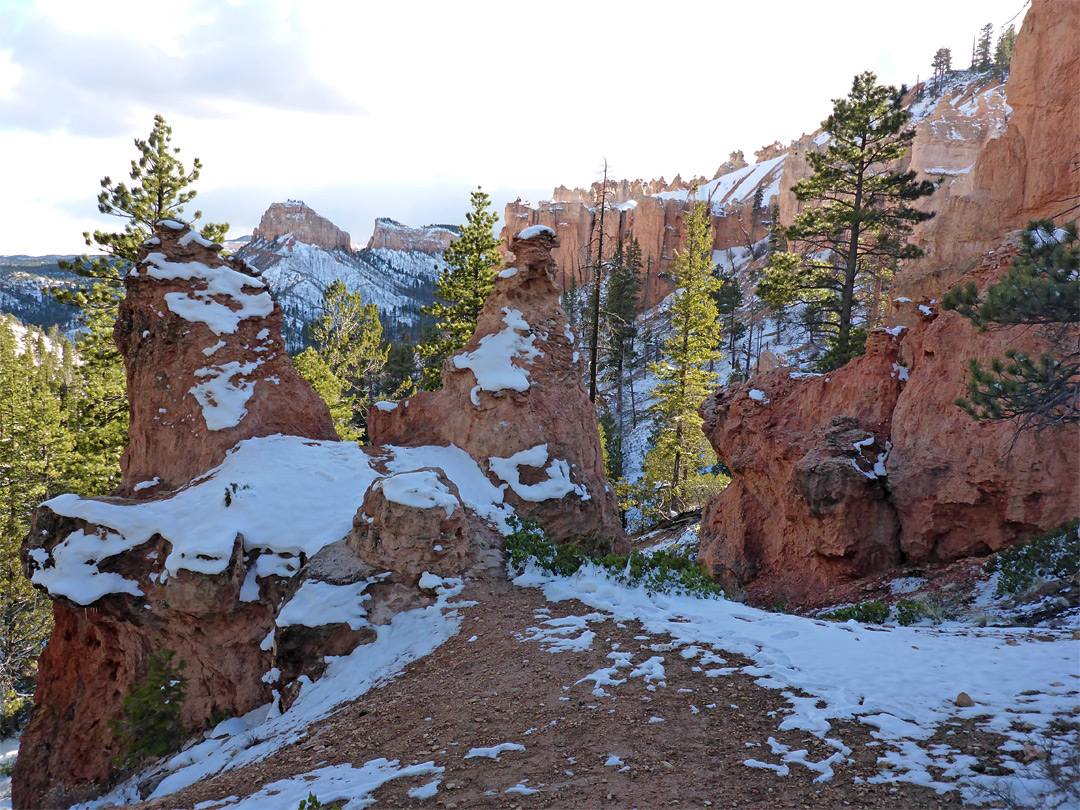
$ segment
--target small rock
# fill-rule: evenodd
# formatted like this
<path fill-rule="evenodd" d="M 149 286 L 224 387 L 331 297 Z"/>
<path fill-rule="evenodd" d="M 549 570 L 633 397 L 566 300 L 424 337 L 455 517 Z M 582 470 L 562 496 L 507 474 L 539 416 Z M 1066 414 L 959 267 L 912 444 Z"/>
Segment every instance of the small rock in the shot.
<path fill-rule="evenodd" d="M 1035 761 L 1048 759 L 1049 754 L 1045 749 L 1039 748 L 1027 742 L 1023 747 L 1022 758 L 1023 764 L 1029 764 Z"/>
<path fill-rule="evenodd" d="M 973 707 L 975 704 L 972 698 L 967 693 L 963 691 L 959 693 L 954 701 L 955 706 L 963 708 Z"/>
<path fill-rule="evenodd" d="M 674 765 L 670 762 L 666 760 L 662 760 L 660 763 L 661 767 L 667 770 L 674 770 Z"/>

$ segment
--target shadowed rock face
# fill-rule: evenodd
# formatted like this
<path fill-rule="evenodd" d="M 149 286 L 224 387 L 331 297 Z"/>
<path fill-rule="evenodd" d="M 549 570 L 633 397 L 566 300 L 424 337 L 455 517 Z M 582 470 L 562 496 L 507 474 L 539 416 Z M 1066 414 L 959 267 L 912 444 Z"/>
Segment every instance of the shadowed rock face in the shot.
<path fill-rule="evenodd" d="M 623 537 L 616 498 L 606 483 L 597 419 L 582 382 L 581 363 L 547 265 L 557 241 L 550 230 L 544 229 L 529 238 L 513 240 L 514 261 L 500 276 L 479 317 L 476 332 L 465 348 L 449 358 L 443 370 L 443 389 L 422 393 L 386 411 L 377 404 L 369 408 L 368 427 L 372 443 L 411 446 L 428 444 L 457 445 L 505 487 L 505 498 L 521 515 L 538 520 L 559 543 L 592 531 L 621 541 Z"/>
<path fill-rule="evenodd" d="M 124 479 L 117 494 L 145 497 L 181 486 L 220 463 L 228 450 L 244 439 L 279 433 L 317 439 L 337 439 L 327 406 L 294 371 L 281 338 L 282 312 L 262 281 L 241 261 L 223 257 L 191 228 L 161 227 L 141 249 L 136 269 L 125 278 L 126 293 L 113 334 L 125 361 L 129 399 L 129 442 L 121 461 Z"/>

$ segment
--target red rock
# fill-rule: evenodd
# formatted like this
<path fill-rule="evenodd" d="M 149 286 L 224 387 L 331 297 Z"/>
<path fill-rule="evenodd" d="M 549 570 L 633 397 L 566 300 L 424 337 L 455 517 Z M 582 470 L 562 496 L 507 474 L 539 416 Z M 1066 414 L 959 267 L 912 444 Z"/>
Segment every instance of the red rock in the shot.
<path fill-rule="evenodd" d="M 113 334 L 125 361 L 129 399 L 129 443 L 120 462 L 125 477 L 117 494 L 145 496 L 180 487 L 222 462 L 226 452 L 240 440 L 279 433 L 319 439 L 337 439 L 327 406 L 294 371 L 281 338 L 282 311 L 261 282 L 241 261 L 220 257 L 217 246 L 208 247 L 188 228 L 159 227 L 154 234 L 159 243 L 143 245 L 136 270 L 125 279 L 126 293 Z M 134 486 L 157 478 L 159 484 L 135 491 Z M 207 287 L 216 282 L 230 294 L 215 293 Z M 243 403 L 235 389 L 246 389 L 251 393 Z M 172 264 L 164 272 L 153 263 L 163 260 Z M 227 405 L 232 401 L 238 405 L 231 413 Z M 212 325 L 191 319 L 203 317 Z"/>
<path fill-rule="evenodd" d="M 623 540 L 617 502 L 606 481 L 596 415 L 582 382 L 581 367 L 574 344 L 567 338 L 567 322 L 547 266 L 557 241 L 547 230 L 531 238 L 512 242 L 515 260 L 500 276 L 478 319 L 477 330 L 465 348 L 449 358 L 443 370 L 443 389 L 419 394 L 387 411 L 371 406 L 367 426 L 373 444 L 419 445 L 456 445 L 469 454 L 492 479 L 506 485 L 505 498 L 520 514 L 540 521 L 557 541 L 571 540 L 590 531 Z M 522 342 L 512 364 L 519 390 L 509 387 L 482 391 L 468 359 L 485 344 L 513 338 L 516 333 Z M 534 454 L 518 467 L 520 480 L 506 481 L 512 462 L 498 463 L 521 453 Z M 547 494 L 537 491 L 544 482 L 561 482 L 558 497 L 529 500 Z M 528 328 L 513 328 L 523 320 Z"/>
<path fill-rule="evenodd" d="M 262 239 L 269 243 L 278 240 L 289 240 L 317 246 L 327 250 L 338 249 L 348 251 L 352 250 L 350 235 L 340 229 L 327 219 L 319 215 L 301 201 L 290 200 L 284 203 L 274 203 L 267 209 L 253 233 L 252 243 Z"/>
<path fill-rule="evenodd" d="M 388 218 L 378 218 L 375 223 L 374 231 L 367 245 L 367 249 L 386 249 L 405 252 L 421 252 L 430 254 L 441 253 L 458 238 L 456 228 L 447 226 L 431 225 L 420 227 L 409 227 Z"/>
<path fill-rule="evenodd" d="M 958 185 L 922 235 L 929 247 L 927 258 L 906 267 L 897 277 L 892 294 L 914 301 L 894 301 L 889 320 L 909 329 L 901 334 L 899 353 L 909 379 L 902 388 L 889 371 L 897 350 L 882 355 L 881 332 L 872 333 L 864 356 L 824 378 L 784 379 L 785 369 L 768 372 L 705 403 L 706 433 L 735 476 L 731 485 L 706 505 L 700 558 L 733 584 L 742 584 L 763 599 L 800 599 L 852 577 L 888 569 L 900 560 L 920 564 L 983 554 L 1007 546 L 1025 535 L 1057 526 L 1080 514 L 1080 427 L 1065 424 L 1017 435 L 1014 422 L 974 422 L 953 401 L 964 394 L 967 365 L 972 357 L 985 366 L 1011 348 L 1039 355 L 1051 346 L 1039 329 L 1018 327 L 980 332 L 955 312 L 939 312 L 936 302 L 949 287 L 969 279 L 984 287 L 1002 276 L 1016 250 L 1016 238 L 1003 235 L 1033 219 L 1060 212 L 1063 200 L 1076 199 L 1078 187 L 1066 156 L 1075 152 L 1075 122 L 1080 119 L 1080 101 L 1072 81 L 1080 70 L 1080 15 L 1062 15 L 1050 0 L 1034 0 L 1018 39 L 1006 91 L 1014 111 L 1004 135 L 986 142 L 972 169 L 970 187 Z M 884 486 L 862 486 L 842 468 L 846 419 L 875 435 L 875 447 L 890 442 Z M 745 396 L 754 387 L 770 400 L 758 406 Z M 795 172 L 799 163 L 789 159 L 785 172 Z M 1079 340 L 1075 328 L 1064 340 Z"/>
<path fill-rule="evenodd" d="M 828 376 L 792 376 L 792 368 L 779 367 L 712 397 L 702 406 L 705 433 L 732 474 L 732 484 L 708 502 L 703 515 L 700 560 L 729 587 L 748 586 L 759 598 L 792 600 L 836 582 L 899 563 L 898 520 L 888 500 L 883 480 L 874 474 L 875 463 L 884 454 L 901 382 L 895 367 L 900 342 L 886 332 L 871 333 L 867 354 Z"/>
<path fill-rule="evenodd" d="M 419 470 L 401 473 L 376 481 L 368 490 L 354 520 L 353 530 L 346 539 L 350 549 L 368 564 L 381 569 L 389 569 L 402 576 L 405 581 L 414 585 L 425 571 L 443 577 L 460 576 L 474 558 L 473 534 L 456 486 L 439 468 L 424 468 Z M 435 498 L 430 506 L 413 505 L 407 491 L 418 486 Z"/>

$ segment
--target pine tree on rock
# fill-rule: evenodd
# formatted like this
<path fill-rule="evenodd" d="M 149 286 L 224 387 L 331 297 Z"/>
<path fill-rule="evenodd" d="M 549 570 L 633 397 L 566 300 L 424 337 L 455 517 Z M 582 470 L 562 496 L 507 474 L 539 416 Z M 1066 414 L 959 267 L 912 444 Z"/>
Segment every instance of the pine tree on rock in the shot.
<path fill-rule="evenodd" d="M 93 231 L 83 233 L 87 246 L 97 248 L 102 254 L 93 258 L 86 255 L 59 265 L 87 280 L 75 290 L 58 289 L 51 292 L 59 302 L 81 307 L 88 330 L 76 347 L 85 364 L 83 378 L 84 390 L 78 400 L 77 425 L 78 455 L 84 460 L 81 494 L 104 494 L 119 481 L 119 456 L 126 439 L 128 414 L 123 363 L 112 339 L 112 329 L 123 292 L 123 278 L 136 259 L 140 245 L 151 236 L 156 222 L 168 218 L 184 220 L 184 210 L 197 194 L 191 186 L 197 181 L 202 166 L 197 157 L 190 173 L 179 159 L 179 148 L 171 145 L 172 130 L 158 114 L 147 140 L 135 139 L 138 158 L 131 161 L 130 184 L 113 182 L 109 176 L 102 178 L 97 210 L 125 221 L 122 232 Z M 222 242 L 229 225 L 212 223 L 201 228 L 203 237 Z M 191 219 L 196 222 L 202 215 L 197 210 Z"/>
<path fill-rule="evenodd" d="M 655 501 L 661 513 L 677 512 L 701 503 L 716 484 L 716 479 L 704 471 L 715 463 L 715 455 L 702 430 L 702 419 L 697 409 L 717 385 L 717 374 L 710 370 L 719 360 L 720 325 L 713 295 L 719 286 L 711 259 L 713 238 L 707 202 L 695 200 L 697 189 L 695 184 L 690 193 L 691 207 L 685 218 L 686 247 L 677 253 L 674 272 L 677 289 L 671 305 L 671 329 L 665 342 L 661 361 L 649 367 L 657 382 L 653 392 L 656 402 L 649 408 L 655 419 L 656 443 L 646 456 L 644 483 L 647 498 Z"/>
<path fill-rule="evenodd" d="M 1077 345 L 1077 328 L 1080 323 L 1080 245 L 1075 221 L 1058 230 L 1052 221 L 1032 221 L 1023 235 L 1023 248 L 1004 277 L 981 294 L 974 282 L 950 290 L 943 299 L 944 309 L 954 309 L 982 330 L 1017 325 L 1037 327 L 1054 349 L 1035 358 L 1028 353 L 1011 348 L 1004 359 L 994 359 L 987 370 L 971 359 L 967 381 L 968 396 L 955 402 L 977 421 L 1015 420 L 1018 430 L 1040 430 L 1054 424 L 1074 424 L 1080 422 L 1080 349 Z"/>
<path fill-rule="evenodd" d="M 436 319 L 435 327 L 419 348 L 424 363 L 423 389 L 435 390 L 441 387 L 441 370 L 446 358 L 466 345 L 475 330 L 479 314 L 494 284 L 496 273 L 502 262 L 494 232 L 497 216 L 489 210 L 490 197 L 479 188 L 470 195 L 472 210 L 466 214 L 466 224 L 460 229 L 459 238 L 446 249 L 443 259 L 446 266 L 440 274 L 436 283 L 436 300 L 421 312 Z"/>
<path fill-rule="evenodd" d="M 940 48 L 935 54 L 932 64 L 936 92 L 940 92 L 943 85 L 945 77 L 951 70 L 951 50 L 948 48 Z"/>
<path fill-rule="evenodd" d="M 798 262 L 773 256 L 763 280 L 774 288 L 772 303 L 777 304 L 784 298 L 775 288 L 786 287 L 788 302 L 811 302 L 834 314 L 833 341 L 823 362 L 823 370 L 840 366 L 862 351 L 859 332 L 853 329 L 854 317 L 861 302 L 856 297 L 861 277 L 891 273 L 899 261 L 920 256 L 922 251 L 905 241 L 915 224 L 929 219 L 933 214 L 916 210 L 910 203 L 935 191 L 931 181 L 915 182 L 915 171 L 895 172 L 896 162 L 906 154 L 915 131 L 903 128 L 910 115 L 902 106 L 903 89 L 878 85 L 876 75 L 868 71 L 855 76 L 849 97 L 835 100 L 833 112 L 822 125 L 831 139 L 823 151 L 806 155 L 814 173 L 794 186 L 797 199 L 812 203 L 801 210 L 785 235 L 798 245 Z"/>

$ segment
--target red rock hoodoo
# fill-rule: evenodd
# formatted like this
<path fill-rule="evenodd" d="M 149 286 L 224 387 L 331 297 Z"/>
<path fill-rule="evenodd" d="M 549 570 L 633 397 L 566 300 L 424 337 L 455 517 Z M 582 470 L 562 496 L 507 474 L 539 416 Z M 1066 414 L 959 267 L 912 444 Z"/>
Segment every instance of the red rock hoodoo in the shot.
<path fill-rule="evenodd" d="M 117 494 L 146 496 L 180 487 L 220 463 L 228 450 L 244 439 L 280 433 L 318 439 L 337 439 L 327 407 L 293 369 L 281 337 L 282 312 L 265 285 L 242 261 L 219 256 L 218 250 L 187 226 L 170 227 L 166 222 L 141 249 L 139 262 L 125 280 L 126 293 L 113 334 L 125 361 L 130 412 L 129 442 L 122 459 L 124 482 Z"/>
<path fill-rule="evenodd" d="M 589 532 L 622 539 L 617 500 L 606 481 L 596 415 L 582 382 L 580 359 L 547 264 L 558 242 L 550 228 L 540 228 L 511 243 L 515 261 L 501 273 L 479 317 L 476 332 L 465 348 L 450 357 L 443 368 L 443 389 L 421 393 L 400 404 L 377 403 L 369 408 L 368 428 L 372 443 L 411 446 L 431 444 L 456 445 L 474 458 L 483 470 L 498 479 L 508 501 L 520 514 L 540 521 L 559 543 Z"/>

